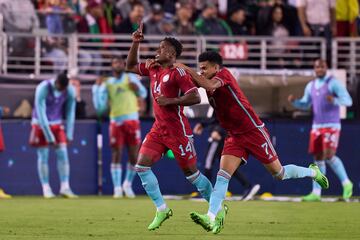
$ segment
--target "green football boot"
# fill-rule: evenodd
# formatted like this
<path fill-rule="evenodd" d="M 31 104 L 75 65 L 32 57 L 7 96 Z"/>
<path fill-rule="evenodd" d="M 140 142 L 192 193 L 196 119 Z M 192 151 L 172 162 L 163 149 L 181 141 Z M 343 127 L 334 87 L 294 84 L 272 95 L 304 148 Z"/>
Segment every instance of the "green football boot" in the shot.
<path fill-rule="evenodd" d="M 215 222 L 212 222 L 207 214 L 200 214 L 196 212 L 191 212 L 190 215 L 191 219 L 197 224 L 203 227 L 208 232 L 212 230 L 214 223 Z"/>
<path fill-rule="evenodd" d="M 224 204 L 224 206 L 218 213 L 215 219 L 215 221 L 212 229 L 212 233 L 214 234 L 218 234 L 224 227 L 225 218 L 228 212 L 228 206 Z"/>
<path fill-rule="evenodd" d="M 317 182 L 323 189 L 328 189 L 329 187 L 329 183 L 327 177 L 323 174 L 322 174 L 320 170 L 316 164 L 311 164 L 310 163 L 309 168 L 315 171 L 316 173 L 316 175 L 313 180 Z"/>
<path fill-rule="evenodd" d="M 302 201 L 308 202 L 312 202 L 321 201 L 321 196 L 313 193 L 311 193 L 307 195 L 303 197 L 302 196 Z"/>
<path fill-rule="evenodd" d="M 154 230 L 160 227 L 162 223 L 173 215 L 173 211 L 169 208 L 167 208 L 163 211 L 157 211 L 155 217 L 152 222 L 148 227 L 148 230 Z"/>
<path fill-rule="evenodd" d="M 353 184 L 354 183 L 350 182 L 349 183 L 343 186 L 343 199 L 346 201 L 348 201 L 351 196 L 352 196 L 353 192 Z"/>

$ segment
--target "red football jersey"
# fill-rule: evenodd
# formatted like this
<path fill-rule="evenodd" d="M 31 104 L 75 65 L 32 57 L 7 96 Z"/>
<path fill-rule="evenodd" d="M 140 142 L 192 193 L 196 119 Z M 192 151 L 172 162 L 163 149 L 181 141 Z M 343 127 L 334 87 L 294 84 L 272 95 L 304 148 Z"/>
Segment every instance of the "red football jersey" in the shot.
<path fill-rule="evenodd" d="M 212 78 L 221 82 L 221 86 L 212 92 L 207 92 L 208 98 L 210 103 L 214 109 L 218 120 L 221 126 L 228 131 L 229 134 L 240 134 L 248 131 L 260 126 L 264 126 L 262 122 L 254 111 L 248 100 L 239 87 L 236 80 L 227 68 L 223 68 Z"/>
<path fill-rule="evenodd" d="M 178 134 L 183 134 L 186 136 L 192 136 L 192 130 L 187 118 L 183 112 L 183 106 L 176 105 L 166 106 L 159 106 L 155 100 L 157 97 L 162 95 L 169 98 L 175 98 L 193 91 L 197 91 L 197 88 L 192 81 L 190 76 L 183 68 L 165 68 L 159 67 L 149 69 L 151 70 L 146 69 L 144 62 L 138 65 L 138 70 L 142 76 L 149 76 L 151 91 L 153 98 L 153 104 L 155 119 L 154 127 L 160 130 L 161 132 L 174 135 L 174 138 Z"/>

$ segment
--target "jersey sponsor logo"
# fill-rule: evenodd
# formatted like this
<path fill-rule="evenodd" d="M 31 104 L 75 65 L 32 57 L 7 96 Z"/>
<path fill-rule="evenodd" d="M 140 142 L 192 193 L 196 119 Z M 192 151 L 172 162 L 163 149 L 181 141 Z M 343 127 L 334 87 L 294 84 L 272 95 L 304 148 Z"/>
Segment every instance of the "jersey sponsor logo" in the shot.
<path fill-rule="evenodd" d="M 170 74 L 166 74 L 163 78 L 162 80 L 163 82 L 167 82 L 168 81 L 170 76 L 168 75 Z"/>

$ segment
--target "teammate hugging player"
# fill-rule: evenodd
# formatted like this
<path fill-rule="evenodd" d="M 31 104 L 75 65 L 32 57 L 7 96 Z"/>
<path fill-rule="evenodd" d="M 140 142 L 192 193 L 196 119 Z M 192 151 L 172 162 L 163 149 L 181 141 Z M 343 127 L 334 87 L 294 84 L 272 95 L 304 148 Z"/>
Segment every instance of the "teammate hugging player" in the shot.
<path fill-rule="evenodd" d="M 215 233 L 219 233 L 223 227 L 225 216 L 227 211 L 227 207 L 222 208 L 222 204 L 228 187 L 229 181 L 234 172 L 240 165 L 246 163 L 247 159 L 250 154 L 260 161 L 263 165 L 276 179 L 281 180 L 308 177 L 312 178 L 324 188 L 328 188 L 328 179 L 322 174 L 317 166 L 313 164 L 308 168 L 291 165 L 282 166 L 279 160 L 276 152 L 270 140 L 270 137 L 266 128 L 255 112 L 247 99 L 237 84 L 236 80 L 228 70 L 222 66 L 222 58 L 217 52 L 210 51 L 200 54 L 198 58 L 201 76 L 192 69 L 178 62 L 176 66 L 184 68 L 192 77 L 198 85 L 206 89 L 209 101 L 215 111 L 220 124 L 227 132 L 227 136 L 225 142 L 220 163 L 220 170 L 218 171 L 216 183 L 210 199 L 209 209 L 207 214 L 201 214 L 194 212 L 190 214 L 195 223 L 199 224 L 206 230 Z"/>
<path fill-rule="evenodd" d="M 142 23 L 139 28 L 132 36 L 132 43 L 127 60 L 127 70 L 145 76 L 149 76 L 154 108 L 155 122 L 150 131 L 145 138 L 140 149 L 136 167 L 136 171 L 141 179 L 143 187 L 156 206 L 157 210 L 156 215 L 153 221 L 148 227 L 149 230 L 153 230 L 159 227 L 162 223 L 172 215 L 172 210 L 168 208 L 162 196 L 157 179 L 151 169 L 152 165 L 157 162 L 168 149 L 172 150 L 179 165 L 188 179 L 198 190 L 205 199 L 209 201 L 212 190 L 212 186 L 209 180 L 197 170 L 196 161 L 197 156 L 194 149 L 191 128 L 188 120 L 183 113 L 183 106 L 187 106 L 196 104 L 200 102 L 200 97 L 196 87 L 191 80 L 191 77 L 186 73 L 184 69 L 174 67 L 173 64 L 180 55 L 182 51 L 182 45 L 178 40 L 169 37 L 161 41 L 155 58 L 139 64 L 137 54 L 140 41 L 143 40 Z"/>

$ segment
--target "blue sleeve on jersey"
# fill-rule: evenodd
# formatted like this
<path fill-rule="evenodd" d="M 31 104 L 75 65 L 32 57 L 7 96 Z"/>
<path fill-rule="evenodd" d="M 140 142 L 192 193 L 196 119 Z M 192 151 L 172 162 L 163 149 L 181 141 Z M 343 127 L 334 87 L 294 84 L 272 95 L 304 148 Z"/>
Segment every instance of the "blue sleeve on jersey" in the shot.
<path fill-rule="evenodd" d="M 3 109 L 0 105 L 0 119 L 2 117 L 3 113 Z"/>
<path fill-rule="evenodd" d="M 131 82 L 136 84 L 138 88 L 138 90 L 136 94 L 138 96 L 144 99 L 145 98 L 147 97 L 147 91 L 145 87 L 143 85 L 139 79 L 135 74 L 129 73 L 128 74 L 129 78 L 129 82 L 130 80 Z"/>
<path fill-rule="evenodd" d="M 48 93 L 47 84 L 44 83 L 46 82 L 42 82 L 36 89 L 35 96 L 35 104 L 37 111 L 38 122 L 41 128 L 42 129 L 46 139 L 49 143 L 55 142 L 55 138 L 51 131 L 46 113 L 46 98 Z"/>
<path fill-rule="evenodd" d="M 330 92 L 334 93 L 336 96 L 334 100 L 334 104 L 338 106 L 344 106 L 348 107 L 352 105 L 352 100 L 350 95 L 347 90 L 338 80 L 334 79 L 329 83 L 329 88 Z"/>
<path fill-rule="evenodd" d="M 296 108 L 304 110 L 308 110 L 311 106 L 312 101 L 311 100 L 311 92 L 312 82 L 311 82 L 306 85 L 303 97 L 292 102 L 292 105 Z"/>
<path fill-rule="evenodd" d="M 98 115 L 102 115 L 106 110 L 108 105 L 108 94 L 105 83 L 101 84 L 103 85 L 93 85 L 92 90 L 92 98 L 94 107 Z"/>
<path fill-rule="evenodd" d="M 68 89 L 68 96 L 66 102 L 66 110 L 65 114 L 66 118 L 66 135 L 68 140 L 73 140 L 74 127 L 75 121 L 75 117 L 76 101 L 75 90 L 71 85 Z"/>

